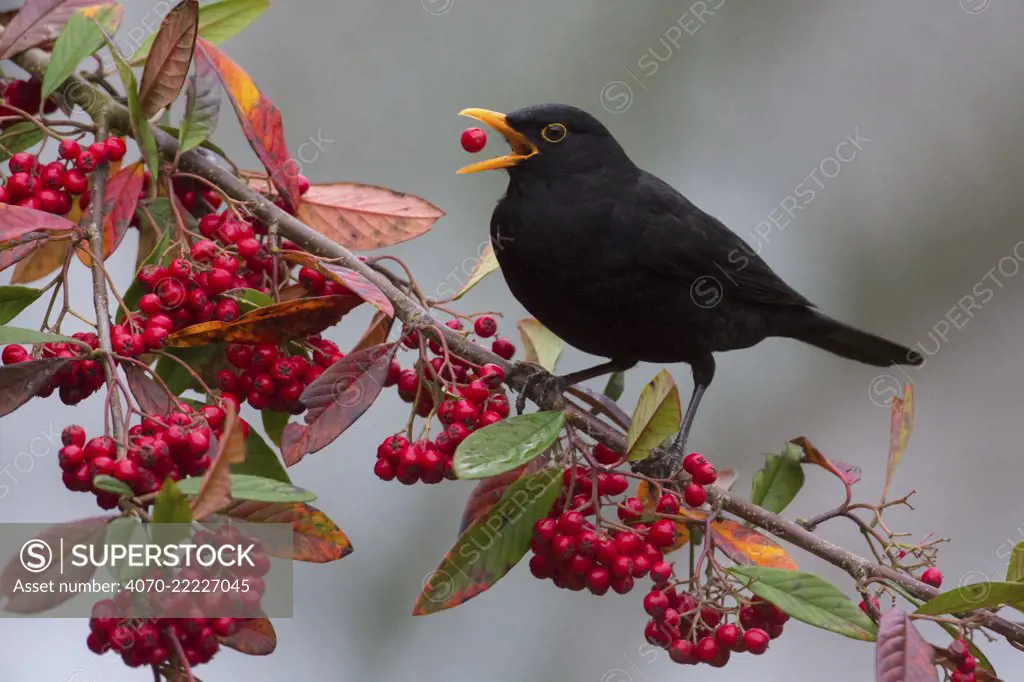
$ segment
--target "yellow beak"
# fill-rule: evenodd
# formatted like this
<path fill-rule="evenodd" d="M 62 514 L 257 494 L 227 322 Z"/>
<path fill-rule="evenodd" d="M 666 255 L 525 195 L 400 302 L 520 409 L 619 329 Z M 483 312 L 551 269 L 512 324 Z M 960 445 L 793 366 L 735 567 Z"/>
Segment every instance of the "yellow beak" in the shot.
<path fill-rule="evenodd" d="M 505 114 L 478 108 L 471 108 L 460 111 L 459 115 L 466 116 L 483 122 L 505 137 L 512 149 L 512 153 L 469 165 L 459 169 L 457 174 L 465 174 L 512 167 L 539 153 L 537 147 L 527 138 L 509 125 Z"/>

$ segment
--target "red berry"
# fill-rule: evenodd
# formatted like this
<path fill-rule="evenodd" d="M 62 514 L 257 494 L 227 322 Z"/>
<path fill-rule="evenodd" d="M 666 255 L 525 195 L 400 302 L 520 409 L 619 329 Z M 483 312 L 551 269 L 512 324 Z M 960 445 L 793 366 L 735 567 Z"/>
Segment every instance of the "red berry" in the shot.
<path fill-rule="evenodd" d="M 581 513 L 574 511 L 570 511 L 561 515 L 558 522 L 558 529 L 563 535 L 574 536 L 582 532 L 584 523 L 584 518 Z"/>
<path fill-rule="evenodd" d="M 728 649 L 735 649 L 740 640 L 741 634 L 739 628 L 734 624 L 725 624 L 717 627 L 714 634 L 715 640 L 721 648 Z"/>
<path fill-rule="evenodd" d="M 75 164 L 75 168 L 83 173 L 90 173 L 95 170 L 99 162 L 95 154 L 91 150 L 92 145 L 90 147 L 90 151 L 83 151 L 76 159 Z"/>
<path fill-rule="evenodd" d="M 631 497 L 626 499 L 623 504 L 619 506 L 617 511 L 619 519 L 623 521 L 629 521 L 639 519 L 642 515 L 644 511 L 643 503 L 635 497 Z"/>
<path fill-rule="evenodd" d="M 667 627 L 653 619 L 646 625 L 644 633 L 646 641 L 653 645 L 661 647 L 668 647 L 673 640 L 672 635 Z"/>
<path fill-rule="evenodd" d="M 701 486 L 696 483 L 691 482 L 684 487 L 684 499 L 687 505 L 691 507 L 700 507 L 706 502 L 707 498 L 706 490 Z"/>
<path fill-rule="evenodd" d="M 683 464 L 684 470 L 692 475 L 699 467 L 707 463 L 702 454 L 694 452 L 687 455 L 683 460 Z"/>
<path fill-rule="evenodd" d="M 659 619 L 664 615 L 665 610 L 669 608 L 669 600 L 665 593 L 659 590 L 653 590 L 644 597 L 643 603 L 643 607 L 646 612 L 654 618 Z"/>
<path fill-rule="evenodd" d="M 743 643 L 745 650 L 755 655 L 762 655 L 767 649 L 769 644 L 770 638 L 767 632 L 759 628 L 747 629 L 743 636 Z"/>
<path fill-rule="evenodd" d="M 86 434 L 84 428 L 79 425 L 69 425 L 62 430 L 61 437 L 61 441 L 64 446 L 73 445 L 80 447 L 84 447 L 86 439 Z"/>
<path fill-rule="evenodd" d="M 125 141 L 121 138 L 117 137 L 110 137 L 103 141 L 107 158 L 111 161 L 120 161 L 124 156 L 127 150 Z M 88 149 L 92 150 L 93 145 Z"/>
<path fill-rule="evenodd" d="M 235 299 L 226 298 L 221 300 L 216 304 L 215 315 L 216 319 L 223 322 L 230 322 L 239 318 L 241 312 L 239 303 Z"/>
<path fill-rule="evenodd" d="M 143 333 L 143 340 L 147 349 L 154 350 L 162 348 L 166 342 L 169 332 L 167 328 L 161 326 L 151 325 L 147 325 Z"/>
<path fill-rule="evenodd" d="M 301 174 L 300 173 L 297 177 L 298 188 L 300 196 L 305 195 L 310 188 L 310 183 L 307 177 Z"/>
<path fill-rule="evenodd" d="M 28 359 L 28 353 L 23 346 L 13 344 L 5 347 L 0 355 L 0 358 L 5 365 L 16 364 L 25 360 Z"/>
<path fill-rule="evenodd" d="M 717 473 L 713 466 L 707 463 L 696 468 L 692 474 L 694 482 L 702 486 L 711 485 L 717 480 Z"/>
<path fill-rule="evenodd" d="M 943 577 L 941 571 L 935 567 L 930 567 L 925 570 L 921 577 L 921 581 L 933 587 L 938 588 L 941 586 Z"/>
<path fill-rule="evenodd" d="M 658 501 L 656 508 L 656 512 L 663 514 L 674 515 L 678 513 L 680 505 L 679 500 L 673 493 L 664 493 Z"/>
<path fill-rule="evenodd" d="M 34 169 L 36 164 L 36 157 L 28 152 L 17 152 L 9 159 L 9 167 L 12 173 L 24 172 L 28 173 Z"/>
<path fill-rule="evenodd" d="M 675 543 L 676 529 L 673 521 L 666 519 L 662 519 L 653 524 L 649 532 L 648 537 L 649 542 L 656 547 L 668 547 Z"/>
<path fill-rule="evenodd" d="M 696 645 L 695 653 L 698 660 L 705 663 L 709 663 L 715 660 L 719 654 L 719 646 L 713 637 L 703 637 Z"/>
<path fill-rule="evenodd" d="M 383 481 L 389 481 L 395 479 L 395 465 L 387 459 L 383 458 L 379 458 L 376 463 L 373 470 L 375 475 Z"/>
<path fill-rule="evenodd" d="M 138 465 L 134 461 L 127 459 L 116 460 L 113 470 L 113 476 L 124 483 L 131 485 L 138 479 L 140 472 Z"/>
<path fill-rule="evenodd" d="M 476 319 L 474 322 L 474 331 L 480 338 L 491 338 L 497 331 L 497 323 L 495 319 L 489 315 L 485 315 Z"/>
<path fill-rule="evenodd" d="M 207 273 L 207 282 L 206 291 L 211 295 L 219 294 L 231 288 L 233 281 L 233 277 L 231 273 L 226 270 L 219 268 L 214 268 Z"/>
<path fill-rule="evenodd" d="M 659 585 L 667 584 L 672 577 L 673 571 L 671 564 L 663 561 L 654 563 L 650 571 L 652 580 Z"/>
<path fill-rule="evenodd" d="M 614 497 L 625 493 L 629 485 L 628 479 L 624 475 L 618 474 L 615 474 L 608 476 L 605 488 L 605 494 Z"/>
<path fill-rule="evenodd" d="M 485 147 L 487 140 L 487 134 L 483 129 L 476 127 L 464 130 L 461 136 L 461 144 L 464 150 L 470 153 L 478 153 Z"/>
<path fill-rule="evenodd" d="M 81 151 L 80 145 L 76 140 L 66 139 L 60 141 L 58 148 L 58 155 L 64 159 L 74 160 L 80 155 Z"/>
<path fill-rule="evenodd" d="M 506 360 L 510 360 L 514 356 L 516 349 L 513 343 L 505 337 L 497 337 L 492 344 L 492 352 Z"/>
<path fill-rule="evenodd" d="M 972 673 L 976 669 L 977 665 L 976 659 L 973 656 L 967 655 L 958 663 L 958 671 L 964 673 Z"/>
<path fill-rule="evenodd" d="M 482 366 L 478 373 L 479 379 L 487 386 L 492 389 L 497 388 L 502 384 L 505 378 L 505 373 L 502 367 L 489 363 Z"/>
<path fill-rule="evenodd" d="M 697 663 L 696 648 L 691 641 L 683 639 L 675 639 L 669 647 L 669 654 L 672 661 L 678 664 L 691 665 Z"/>
<path fill-rule="evenodd" d="M 14 172 L 7 181 L 6 189 L 11 199 L 18 200 L 33 194 L 37 183 L 34 177 L 26 172 Z"/>
<path fill-rule="evenodd" d="M 954 671 L 950 678 L 950 682 L 976 682 L 976 676 L 972 673 L 965 673 L 958 671 Z"/>
<path fill-rule="evenodd" d="M 69 193 L 77 195 L 87 192 L 88 188 L 88 180 L 86 175 L 81 171 L 77 169 L 69 169 L 62 174 L 62 185 Z"/>
<path fill-rule="evenodd" d="M 108 153 L 106 144 L 103 142 L 94 142 L 88 146 L 86 153 L 92 155 L 95 159 L 97 163 L 102 163 L 108 160 Z"/>
<path fill-rule="evenodd" d="M 246 259 L 250 258 L 258 253 L 262 247 L 259 241 L 250 237 L 239 241 L 236 245 L 239 255 Z"/>
<path fill-rule="evenodd" d="M 606 466 L 610 466 L 615 464 L 621 460 L 620 456 L 605 445 L 599 443 L 594 446 L 592 453 L 596 460 L 601 464 Z"/>

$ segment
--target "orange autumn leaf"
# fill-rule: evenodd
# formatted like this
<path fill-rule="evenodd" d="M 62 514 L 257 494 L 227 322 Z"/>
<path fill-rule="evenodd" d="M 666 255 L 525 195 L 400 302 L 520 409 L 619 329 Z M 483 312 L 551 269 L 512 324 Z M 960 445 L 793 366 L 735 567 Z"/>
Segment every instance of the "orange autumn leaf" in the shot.
<path fill-rule="evenodd" d="M 169 336 L 167 342 L 169 347 L 192 347 L 221 342 L 250 344 L 263 343 L 282 343 L 290 339 L 317 334 L 337 323 L 344 315 L 362 302 L 357 296 L 328 296 L 279 303 L 251 311 L 232 322 L 211 321 L 187 327 Z"/>
<path fill-rule="evenodd" d="M 219 513 L 251 523 L 290 523 L 293 528 L 292 545 L 287 547 L 276 547 L 264 539 L 264 551 L 271 556 L 313 563 L 326 563 L 341 559 L 353 551 L 352 545 L 345 533 L 322 511 L 306 503 L 269 503 L 254 501 L 241 501 Z"/>
<path fill-rule="evenodd" d="M 687 545 L 690 540 L 689 526 L 683 522 L 676 522 L 676 541 L 664 550 L 665 555 Z M 648 481 L 642 481 L 638 484 L 637 497 L 643 504 L 646 512 L 653 512 L 658 502 L 657 498 L 652 497 Z M 707 518 L 707 513 L 681 505 L 677 515 L 691 521 L 704 522 Z"/>
<path fill-rule="evenodd" d="M 802 449 L 803 453 L 802 461 L 816 465 L 830 472 L 842 480 L 847 487 L 851 486 L 859 481 L 862 473 L 860 467 L 835 460 L 831 460 L 823 455 L 807 438 L 802 436 L 789 441 Z"/>
<path fill-rule="evenodd" d="M 297 166 L 291 158 L 284 137 L 281 113 L 271 100 L 261 93 L 247 73 L 219 49 L 200 37 L 196 44 L 196 60 L 203 63 L 214 71 L 229 97 L 235 110 L 247 140 L 269 173 L 271 180 L 286 204 L 294 208 L 299 205 L 298 173 Z"/>
<path fill-rule="evenodd" d="M 895 471 L 901 461 L 913 430 L 914 412 L 914 393 L 912 383 L 904 386 L 903 396 L 893 399 L 891 411 L 890 439 L 886 478 L 881 499 L 885 500 L 888 496 Z"/>
<path fill-rule="evenodd" d="M 254 618 L 241 621 L 232 635 L 219 638 L 221 644 L 247 655 L 268 655 L 275 650 L 277 641 L 276 633 L 270 620 L 266 618 Z"/>
<path fill-rule="evenodd" d="M 23 284 L 36 281 L 50 274 L 62 266 L 71 243 L 65 240 L 46 240 L 38 243 L 37 247 L 28 251 L 28 255 L 18 261 L 11 279 L 11 284 Z"/>
<path fill-rule="evenodd" d="M 191 504 L 193 518 L 198 521 L 230 504 L 230 465 L 242 463 L 246 457 L 246 438 L 233 404 L 227 400 L 225 407 L 224 428 L 212 466 L 203 476 L 198 493 Z"/>
<path fill-rule="evenodd" d="M 734 562 L 741 565 L 751 565 L 790 570 L 798 570 L 798 566 L 784 548 L 755 529 L 730 520 L 725 519 L 712 522 L 711 526 L 715 546 L 728 556 Z"/>
<path fill-rule="evenodd" d="M 103 223 L 102 227 L 103 261 L 110 257 L 123 240 L 135 212 L 144 182 L 145 167 L 141 161 L 122 168 L 108 179 L 104 192 Z M 76 253 L 85 266 L 91 266 L 91 255 L 85 248 L 78 248 Z M 84 217 L 84 224 L 90 225 L 91 212 Z"/>
<path fill-rule="evenodd" d="M 357 352 L 373 346 L 380 345 L 386 342 L 389 336 L 395 319 L 377 310 L 363 335 L 349 353 Z"/>

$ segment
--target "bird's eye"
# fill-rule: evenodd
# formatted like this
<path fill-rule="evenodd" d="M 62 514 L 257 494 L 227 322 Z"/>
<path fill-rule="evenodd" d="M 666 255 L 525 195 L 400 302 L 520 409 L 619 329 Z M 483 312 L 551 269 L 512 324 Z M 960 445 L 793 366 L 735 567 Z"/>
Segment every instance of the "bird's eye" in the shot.
<path fill-rule="evenodd" d="M 553 123 L 544 127 L 541 133 L 544 140 L 551 143 L 558 143 L 564 140 L 567 134 L 567 130 L 566 126 L 560 123 Z"/>

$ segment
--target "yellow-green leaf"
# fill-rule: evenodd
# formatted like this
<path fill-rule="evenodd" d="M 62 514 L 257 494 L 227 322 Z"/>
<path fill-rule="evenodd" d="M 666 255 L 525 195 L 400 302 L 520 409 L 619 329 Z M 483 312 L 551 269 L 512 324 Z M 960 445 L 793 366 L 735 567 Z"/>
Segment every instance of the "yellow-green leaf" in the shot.
<path fill-rule="evenodd" d="M 679 391 L 671 376 L 666 370 L 662 370 L 655 378 L 644 387 L 633 414 L 627 436 L 628 461 L 643 460 L 649 456 L 652 449 L 658 446 L 667 438 L 679 431 L 682 412 Z"/>
<path fill-rule="evenodd" d="M 123 5 L 109 3 L 80 9 L 71 16 L 55 42 L 42 84 L 42 99 L 46 99 L 69 77 L 74 74 L 77 67 L 82 61 L 100 49 L 104 44 L 104 31 L 111 35 L 115 33 L 121 21 L 123 13 Z"/>
<path fill-rule="evenodd" d="M 517 322 L 524 349 L 525 359 L 539 365 L 549 372 L 553 372 L 565 342 L 558 337 L 537 320 L 533 318 L 526 318 Z"/>

